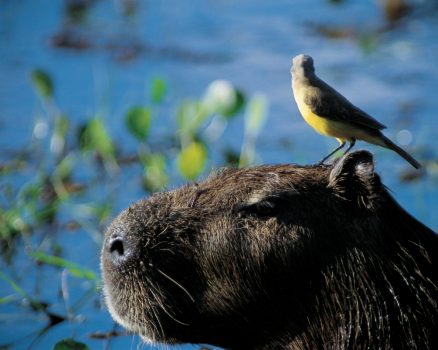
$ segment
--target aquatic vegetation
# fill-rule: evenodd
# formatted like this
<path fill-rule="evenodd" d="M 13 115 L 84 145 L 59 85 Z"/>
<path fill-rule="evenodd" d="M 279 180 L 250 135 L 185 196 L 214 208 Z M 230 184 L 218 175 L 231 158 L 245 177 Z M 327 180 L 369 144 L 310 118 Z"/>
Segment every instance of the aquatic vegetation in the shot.
<path fill-rule="evenodd" d="M 142 188 L 146 195 L 162 189 L 172 181 L 194 180 L 205 172 L 207 164 L 213 164 L 210 147 L 213 139 L 220 138 L 229 120 L 245 115 L 246 125 L 241 158 L 245 160 L 242 164 L 249 165 L 255 160 L 255 140 L 267 116 L 267 99 L 261 95 L 252 96 L 247 104 L 244 94 L 227 81 L 212 82 L 201 97 L 177 102 L 174 124 L 166 129 L 164 134 L 152 138 L 151 131 L 158 118 L 160 106 L 166 98 L 167 84 L 163 78 L 156 77 L 149 84 L 149 97 L 145 104 L 129 106 L 119 126 L 136 145 L 137 150 L 125 149 L 120 140 L 112 136 L 104 115 L 92 116 L 82 124 L 73 125 L 67 115 L 63 113 L 55 98 L 55 85 L 47 71 L 37 69 L 31 72 L 31 81 L 42 107 L 33 129 L 32 145 L 3 160 L 1 179 L 0 239 L 3 263 L 12 267 L 18 258 L 34 273 L 26 277 L 17 275 L 9 267 L 7 273 L 1 273 L 0 277 L 7 286 L 5 295 L 1 296 L 0 303 L 15 309 L 26 309 L 46 315 L 46 322 L 42 322 L 35 339 L 40 338 L 54 326 L 64 322 L 77 323 L 77 312 L 82 312 L 81 303 L 100 303 L 100 281 L 96 265 L 90 268 L 81 257 L 81 253 L 69 248 L 65 235 L 83 235 L 95 243 L 96 257 L 100 247 L 101 233 L 108 218 L 115 213 L 113 198 L 115 191 L 124 191 L 124 173 L 132 171 L 142 176 L 142 181 L 137 183 L 138 191 Z M 51 279 L 51 288 L 60 289 L 61 299 L 67 305 L 64 310 L 52 312 L 58 301 L 50 301 L 45 291 L 32 295 L 31 289 L 44 290 L 44 286 L 37 277 L 39 273 L 47 274 L 47 269 L 56 272 Z M 86 282 L 81 289 L 84 300 L 74 307 L 70 306 L 69 277 Z M 65 338 L 56 345 L 54 349 L 87 349 L 86 345 Z M 21 256 L 17 250 L 25 246 L 25 257 Z M 228 149 L 223 151 L 225 159 Z"/>

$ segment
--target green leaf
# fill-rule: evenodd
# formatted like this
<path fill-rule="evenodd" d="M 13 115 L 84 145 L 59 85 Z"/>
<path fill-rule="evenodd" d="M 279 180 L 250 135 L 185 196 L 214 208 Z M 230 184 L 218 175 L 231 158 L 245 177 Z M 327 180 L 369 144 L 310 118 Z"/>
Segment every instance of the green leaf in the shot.
<path fill-rule="evenodd" d="M 161 190 L 168 184 L 169 178 L 166 171 L 166 159 L 163 154 L 156 153 L 147 156 L 144 162 L 144 178 L 143 180 L 145 189 L 150 192 Z"/>
<path fill-rule="evenodd" d="M 45 98 L 49 98 L 53 96 L 53 84 L 51 79 L 47 72 L 44 71 L 40 69 L 36 69 L 32 71 L 31 75 L 31 79 L 35 88 L 40 95 Z"/>
<path fill-rule="evenodd" d="M 36 300 L 31 298 L 26 292 L 7 276 L 2 272 L 0 270 L 0 278 L 7 282 L 14 290 L 15 292 L 23 298 L 27 300 L 33 309 L 38 310 L 43 310 L 46 308 L 43 304 Z"/>
<path fill-rule="evenodd" d="M 252 97 L 248 104 L 245 115 L 245 132 L 246 136 L 256 137 L 259 133 L 264 125 L 267 117 L 268 102 L 265 96 L 257 93 L 254 97 Z"/>
<path fill-rule="evenodd" d="M 20 287 L 12 280 L 6 275 L 1 271 L 0 272 L 0 278 L 1 278 L 5 281 L 13 288 L 15 292 L 23 298 L 28 299 L 28 297 L 25 291 Z"/>
<path fill-rule="evenodd" d="M 9 303 L 14 301 L 14 297 L 12 296 L 7 296 L 5 297 L 0 297 L 0 305 Z"/>
<path fill-rule="evenodd" d="M 46 203 L 41 207 L 37 209 L 34 213 L 34 217 L 37 223 L 44 224 L 49 224 L 54 223 L 59 207 L 60 202 L 58 200 L 54 200 L 51 202 L 46 204 Z"/>
<path fill-rule="evenodd" d="M 150 108 L 138 106 L 131 108 L 127 113 L 125 118 L 126 126 L 133 136 L 140 140 L 145 140 L 148 135 L 150 127 L 151 121 L 151 112 Z"/>
<path fill-rule="evenodd" d="M 64 138 L 67 134 L 69 127 L 69 120 L 67 116 L 63 115 L 58 115 L 60 116 L 56 116 L 54 126 L 54 132 Z"/>
<path fill-rule="evenodd" d="M 20 234 L 28 230 L 27 224 L 23 219 L 20 212 L 19 208 L 12 208 L 6 211 L 0 208 L 0 238 L 6 241 L 11 239 L 15 236 Z"/>
<path fill-rule="evenodd" d="M 55 266 L 67 269 L 72 275 L 76 277 L 94 281 L 97 280 L 96 274 L 91 270 L 84 268 L 73 262 L 64 259 L 57 256 L 49 255 L 41 251 L 37 251 L 30 254 L 34 259 L 38 261 L 46 264 Z"/>
<path fill-rule="evenodd" d="M 70 153 L 65 157 L 61 160 L 53 172 L 52 178 L 56 181 L 63 181 L 68 179 L 71 175 L 76 161 L 75 157 L 73 153 Z"/>
<path fill-rule="evenodd" d="M 64 339 L 55 344 L 55 345 L 52 350 L 89 350 L 89 348 L 86 344 L 79 342 L 76 341 L 70 338 L 66 339 Z"/>
<path fill-rule="evenodd" d="M 50 149 L 55 155 L 60 156 L 63 152 L 65 148 L 66 138 L 68 131 L 69 126 L 69 122 L 68 117 L 61 115 L 55 117 L 53 134 L 51 138 Z"/>
<path fill-rule="evenodd" d="M 225 158 L 225 163 L 230 166 L 235 167 L 237 167 L 239 163 L 239 153 L 235 151 L 232 149 L 226 149 L 223 153 L 223 154 Z"/>
<path fill-rule="evenodd" d="M 228 118 L 235 116 L 236 114 L 240 112 L 245 104 L 245 98 L 244 94 L 240 91 L 239 90 L 235 90 L 236 94 L 236 98 L 233 107 L 232 105 L 229 109 L 222 112 L 223 115 Z"/>
<path fill-rule="evenodd" d="M 190 144 L 185 148 L 181 151 L 177 159 L 177 163 L 178 169 L 183 176 L 188 179 L 192 180 L 196 178 L 201 174 L 204 169 L 207 159 L 207 150 L 205 146 L 201 143 L 195 141 Z"/>
<path fill-rule="evenodd" d="M 198 117 L 201 107 L 198 101 L 186 100 L 188 101 L 184 101 L 179 105 L 176 113 L 178 126 L 181 129 L 187 130 L 187 131 L 198 128 L 201 121 Z"/>
<path fill-rule="evenodd" d="M 184 145 L 188 144 L 197 134 L 208 116 L 208 112 L 206 108 L 198 101 L 188 100 L 183 102 L 178 106 L 177 113 L 177 121 L 180 132 L 182 143 Z"/>
<path fill-rule="evenodd" d="M 211 82 L 207 88 L 202 99 L 202 104 L 209 114 L 220 114 L 225 117 L 229 118 L 237 114 L 242 108 L 245 102 L 245 98 L 242 92 L 238 90 L 228 81 L 219 79 Z"/>
<path fill-rule="evenodd" d="M 165 94 L 167 89 L 165 81 L 162 79 L 157 77 L 152 80 L 151 98 L 154 103 L 158 103 L 161 102 Z"/>
<path fill-rule="evenodd" d="M 81 147 L 85 150 L 94 150 L 101 154 L 104 158 L 113 157 L 115 150 L 112 142 L 100 118 L 94 118 L 89 120 L 83 129 L 80 138 Z"/>
<path fill-rule="evenodd" d="M 245 126 L 244 141 L 242 147 L 239 164 L 240 167 L 248 166 L 254 163 L 256 155 L 255 150 L 256 140 L 260 132 L 264 126 L 267 118 L 268 103 L 266 97 L 260 94 L 256 94 L 248 103 L 245 114 Z"/>

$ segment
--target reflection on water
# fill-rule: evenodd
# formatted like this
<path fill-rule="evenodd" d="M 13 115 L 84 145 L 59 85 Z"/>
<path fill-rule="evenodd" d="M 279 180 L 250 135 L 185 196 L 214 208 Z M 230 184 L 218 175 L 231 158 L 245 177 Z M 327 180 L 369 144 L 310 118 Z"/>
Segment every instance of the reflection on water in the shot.
<path fill-rule="evenodd" d="M 317 63 L 318 75 L 388 127 L 386 134 L 406 148 L 426 164 L 427 174 L 413 173 L 407 164 L 393 153 L 376 147 L 360 144 L 375 153 L 378 170 L 398 201 L 418 218 L 436 230 L 438 226 L 438 205 L 437 124 L 436 120 L 438 76 L 437 6 L 435 1 L 415 2 L 389 0 L 380 2 L 304 0 L 267 2 L 258 0 L 226 1 L 148 1 L 122 0 L 114 1 L 72 0 L 61 2 L 36 0 L 23 2 L 0 1 L 0 148 L 2 197 L 0 203 L 15 202 L 25 204 L 38 192 L 38 210 L 46 209 L 40 227 L 51 227 L 52 232 L 28 232 L 22 222 L 10 221 L 17 231 L 26 233 L 5 251 L 2 270 L 18 287 L 1 278 L 0 344 L 15 349 L 48 349 L 59 340 L 72 336 L 95 349 L 137 348 L 138 339 L 134 336 L 111 337 L 125 331 L 116 327 L 103 307 L 93 279 L 74 277 L 74 268 L 49 263 L 31 257 L 29 251 L 41 250 L 99 273 L 100 233 L 110 217 L 144 195 L 139 177 L 140 168 L 129 167 L 101 182 L 85 183 L 95 171 L 93 163 L 88 167 L 71 158 L 69 164 L 82 164 L 81 169 L 75 169 L 75 178 L 62 181 L 68 193 L 83 193 L 69 202 L 55 204 L 49 199 L 60 192 L 50 181 L 41 181 L 45 187 L 22 193 L 8 202 L 8 186 L 19 187 L 29 182 L 34 176 L 35 163 L 47 161 L 42 153 L 35 159 L 29 159 L 29 149 L 47 143 L 51 130 L 44 120 L 46 114 L 77 129 L 97 114 L 103 118 L 108 133 L 127 154 L 135 153 L 138 145 L 124 127 L 123 117 L 128 107 L 145 104 L 148 82 L 159 76 L 167 82 L 169 88 L 153 127 L 151 137 L 155 143 L 171 128 L 175 128 L 176 106 L 189 96 L 200 96 L 212 80 L 221 79 L 230 81 L 248 96 L 261 92 L 269 99 L 269 128 L 260 134 L 257 145 L 258 162 L 271 163 L 289 162 L 312 163 L 332 149 L 336 141 L 318 136 L 301 119 L 291 94 L 289 69 L 292 57 L 300 53 L 311 53 Z M 210 167 L 219 167 L 225 159 L 235 159 L 243 141 L 243 118 L 231 119 L 211 154 Z M 53 81 L 56 104 L 41 104 L 32 88 L 30 72 L 38 68 L 49 73 Z M 184 182 L 177 176 L 171 175 L 172 186 Z M 6 176 L 10 168 L 18 173 L 12 180 Z M 175 147 L 172 140 L 160 147 Z M 62 153 L 65 146 L 55 143 Z M 1 220 L 7 220 L 2 208 Z M 86 203 L 100 203 L 97 208 Z"/>

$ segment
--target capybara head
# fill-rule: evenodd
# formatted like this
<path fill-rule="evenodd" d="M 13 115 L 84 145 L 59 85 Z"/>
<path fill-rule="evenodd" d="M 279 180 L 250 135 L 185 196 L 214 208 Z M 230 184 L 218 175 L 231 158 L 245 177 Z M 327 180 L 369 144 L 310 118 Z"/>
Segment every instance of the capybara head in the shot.
<path fill-rule="evenodd" d="M 105 298 L 112 317 L 130 331 L 140 334 L 145 341 L 207 343 L 227 348 L 354 349 L 433 348 L 437 343 L 437 237 L 433 232 L 406 213 L 390 196 L 375 172 L 371 153 L 360 151 L 345 156 L 332 166 L 310 166 L 282 165 L 220 170 L 204 181 L 154 195 L 133 205 L 121 213 L 107 229 L 102 250 L 102 265 Z"/>

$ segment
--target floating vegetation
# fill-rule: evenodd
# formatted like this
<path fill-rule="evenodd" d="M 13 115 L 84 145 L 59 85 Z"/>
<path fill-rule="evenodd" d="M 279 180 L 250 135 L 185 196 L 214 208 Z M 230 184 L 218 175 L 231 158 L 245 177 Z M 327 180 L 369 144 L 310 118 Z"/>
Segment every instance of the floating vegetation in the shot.
<path fill-rule="evenodd" d="M 137 185 L 147 194 L 161 190 L 171 182 L 193 180 L 205 173 L 208 164 L 212 165 L 211 145 L 226 132 L 226 125 L 235 118 L 245 116 L 244 146 L 240 156 L 237 150 L 223 149 L 221 162 L 237 163 L 236 159 L 245 159 L 240 165 L 248 165 L 255 161 L 255 139 L 267 115 L 267 101 L 261 94 L 250 97 L 248 104 L 244 93 L 234 87 L 231 82 L 223 80 L 213 81 L 199 98 L 182 100 L 175 108 L 174 125 L 167 127 L 164 135 L 151 135 L 169 88 L 164 78 L 156 77 L 146 83 L 148 94 L 144 104 L 127 107 L 118 127 L 138 146 L 128 149 L 112 135 L 104 114 L 92 116 L 83 123 L 76 126 L 58 104 L 55 94 L 55 85 L 49 71 L 38 68 L 31 72 L 30 79 L 40 103 L 40 109 L 34 125 L 29 148 L 2 155 L 0 198 L 0 240 L 3 264 L 13 266 L 17 254 L 28 271 L 33 271 L 27 278 L 17 270 L 8 268 L 0 277 L 6 287 L 0 298 L 0 304 L 44 315 L 46 319 L 34 336 L 35 342 L 57 324 L 67 322 L 75 325 L 83 303 L 99 300 L 100 273 L 87 265 L 80 252 L 73 256 L 64 256 L 73 249 L 66 247 L 66 235 L 84 235 L 95 242 L 96 257 L 100 248 L 102 230 L 108 218 L 114 214 L 114 190 L 124 191 L 120 174 L 130 168 L 142 179 Z M 59 290 L 60 302 L 65 304 L 64 312 L 54 305 L 59 301 L 48 299 L 38 276 L 53 271 L 49 276 L 51 289 Z M 67 338 L 54 345 L 54 349 L 88 349 L 86 344 Z M 74 279 L 82 281 L 81 288 L 82 297 L 72 305 L 70 285 L 75 285 Z M 93 333 L 89 337 L 108 341 L 120 333 L 103 329 Z M 25 256 L 18 254 L 21 247 L 25 247 Z M 95 334 L 108 334 L 101 338 Z M 42 291 L 33 294 L 32 289 Z M 78 299 L 77 290 L 73 298 Z"/>

